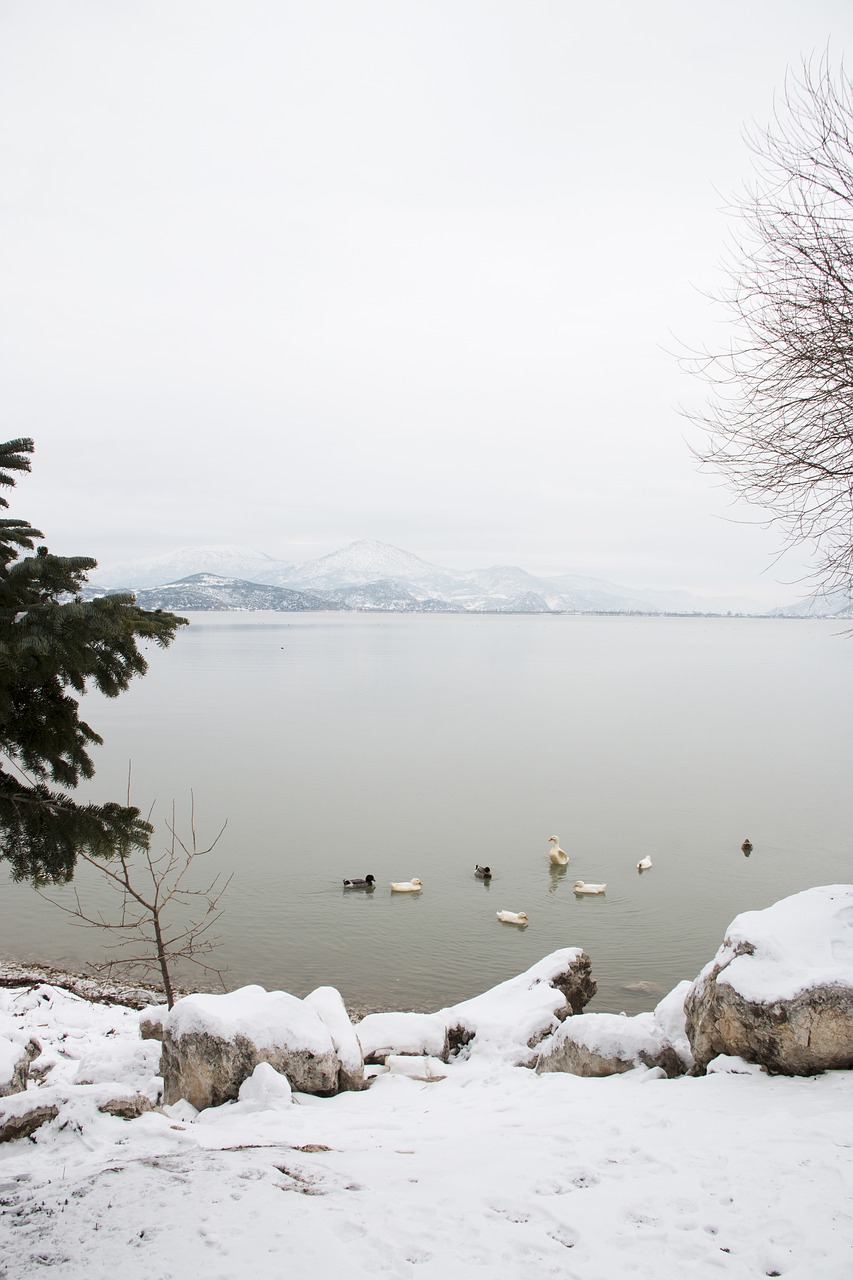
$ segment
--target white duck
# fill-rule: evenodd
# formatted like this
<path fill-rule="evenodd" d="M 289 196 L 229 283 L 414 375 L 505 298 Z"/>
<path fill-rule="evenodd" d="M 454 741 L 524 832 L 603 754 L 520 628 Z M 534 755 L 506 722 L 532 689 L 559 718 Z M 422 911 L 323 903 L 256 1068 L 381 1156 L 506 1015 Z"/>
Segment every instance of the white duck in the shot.
<path fill-rule="evenodd" d="M 407 882 L 391 882 L 390 887 L 393 892 L 417 892 L 421 890 L 423 886 L 421 880 L 414 878 Z"/>
<path fill-rule="evenodd" d="M 647 855 L 637 863 L 637 870 L 641 872 L 652 868 L 653 864 L 651 857 Z"/>
<path fill-rule="evenodd" d="M 575 894 L 582 895 L 599 895 L 606 893 L 606 883 L 588 883 L 581 881 L 576 881 L 573 887 Z"/>
<path fill-rule="evenodd" d="M 555 865 L 566 866 L 569 861 L 569 856 L 560 846 L 558 836 L 553 836 L 549 838 L 549 844 L 553 846 L 549 851 L 550 862 Z"/>
<path fill-rule="evenodd" d="M 499 911 L 495 914 L 501 922 L 521 925 L 526 925 L 528 922 L 528 915 L 524 912 Z"/>

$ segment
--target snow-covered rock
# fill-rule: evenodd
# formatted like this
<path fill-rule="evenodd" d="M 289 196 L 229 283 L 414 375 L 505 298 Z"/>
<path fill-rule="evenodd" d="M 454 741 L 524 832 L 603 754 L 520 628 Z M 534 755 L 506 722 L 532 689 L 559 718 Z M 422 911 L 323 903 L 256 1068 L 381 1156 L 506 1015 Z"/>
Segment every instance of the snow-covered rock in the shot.
<path fill-rule="evenodd" d="M 151 1100 L 130 1086 L 115 1080 L 105 1084 L 93 1085 L 69 1085 L 45 1086 L 3 1098 L 0 1102 L 0 1143 L 30 1136 L 43 1125 L 55 1119 L 63 1126 L 71 1125 L 79 1132 L 95 1123 L 98 1116 L 133 1120 L 154 1109 Z"/>
<path fill-rule="evenodd" d="M 498 1060 L 526 1066 L 534 1061 L 533 1048 L 545 1037 L 553 1033 L 568 1016 L 580 1013 L 595 993 L 596 985 L 590 974 L 590 959 L 580 948 L 563 948 L 547 956 L 523 973 L 504 982 L 482 994 L 441 1011 L 439 1015 L 447 1028 L 451 1049 L 457 1049 L 467 1059 L 474 1054 L 494 1056 Z"/>
<path fill-rule="evenodd" d="M 285 1075 L 296 1090 L 328 1096 L 337 1092 L 340 1063 L 329 1031 L 312 1006 L 284 992 L 268 992 L 255 984 L 224 995 L 193 995 L 178 1000 L 164 1021 L 161 1068 L 164 1084 L 164 1102 L 169 1105 L 184 1097 L 200 1110 L 237 1098 L 241 1084 L 251 1076 L 259 1062 L 266 1062 Z"/>
<path fill-rule="evenodd" d="M 407 1012 L 384 1012 L 367 1015 L 355 1028 L 366 1063 L 384 1063 L 389 1054 L 419 1056 L 425 1055 L 446 1061 L 449 1051 L 447 1023 L 441 1014 L 434 1014 Z"/>
<path fill-rule="evenodd" d="M 8 1096 L 14 1093 L 22 1092 L 26 1087 L 31 1056 L 26 1047 L 16 1039 L 0 1036 L 0 1097 Z"/>
<path fill-rule="evenodd" d="M 853 885 L 831 885 L 811 889 L 779 901 L 765 910 L 744 913 L 734 919 L 714 960 L 702 970 L 686 997 L 686 1030 L 697 1064 L 702 1069 L 719 1054 L 738 1057 L 784 1074 L 811 1074 L 828 1069 L 853 1067 Z"/>
<path fill-rule="evenodd" d="M 642 1013 L 633 1017 L 604 1013 L 589 1013 L 567 1019 L 556 1032 L 542 1043 L 536 1065 L 537 1073 L 563 1071 L 586 1077 L 607 1076 L 624 1072 L 639 1066 L 658 1067 L 669 1077 L 684 1074 L 684 1066 L 655 1019 L 653 1013 Z"/>
<path fill-rule="evenodd" d="M 661 1000 L 653 1011 L 654 1020 L 679 1058 L 685 1071 L 694 1069 L 695 1063 L 687 1033 L 685 1002 L 692 985 L 690 981 L 684 980 L 665 996 Z"/>
<path fill-rule="evenodd" d="M 342 996 L 334 987 L 324 986 L 314 990 L 304 998 L 304 1003 L 312 1007 L 328 1030 L 339 1061 L 338 1090 L 351 1090 L 365 1087 L 363 1055 L 360 1042 L 346 1009 Z"/>
<path fill-rule="evenodd" d="M 169 1012 L 167 1005 L 161 1004 L 159 1005 L 150 1005 L 140 1011 L 139 1018 L 139 1029 L 141 1038 L 145 1040 L 152 1040 L 163 1041 L 163 1024 Z"/>

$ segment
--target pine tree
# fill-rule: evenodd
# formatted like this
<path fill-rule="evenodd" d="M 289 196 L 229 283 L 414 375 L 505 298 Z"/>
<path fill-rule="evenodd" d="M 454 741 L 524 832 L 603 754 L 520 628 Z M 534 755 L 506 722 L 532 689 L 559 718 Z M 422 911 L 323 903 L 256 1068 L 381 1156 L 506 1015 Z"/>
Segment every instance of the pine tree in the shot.
<path fill-rule="evenodd" d="M 0 522 L 0 857 L 9 861 L 15 878 L 40 884 L 70 881 L 79 851 L 103 858 L 134 848 L 147 848 L 152 830 L 136 808 L 116 803 L 80 804 L 68 793 L 95 771 L 87 749 L 103 740 L 79 715 L 78 696 L 92 685 L 111 698 L 125 690 L 134 676 L 144 674 L 148 667 L 137 642 L 148 639 L 165 648 L 187 620 L 159 610 L 152 612 L 137 607 L 133 594 L 112 595 L 85 602 L 79 594 L 96 561 L 87 557 L 59 557 L 35 542 L 45 535 L 23 520 L 2 518 Z M 33 440 L 19 438 L 0 445 L 0 486 L 14 487 L 17 473 L 29 471 Z M 10 504 L 0 495 L 0 508 Z"/>

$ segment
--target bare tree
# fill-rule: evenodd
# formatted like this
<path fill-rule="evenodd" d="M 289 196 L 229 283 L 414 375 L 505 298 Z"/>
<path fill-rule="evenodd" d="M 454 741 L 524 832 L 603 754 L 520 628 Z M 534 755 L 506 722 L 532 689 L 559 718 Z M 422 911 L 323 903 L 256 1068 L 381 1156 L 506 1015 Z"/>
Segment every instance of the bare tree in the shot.
<path fill-rule="evenodd" d="M 214 850 L 225 829 L 225 824 L 211 844 L 200 849 L 196 832 L 194 799 L 191 794 L 190 837 L 186 842 L 178 835 L 173 801 L 168 843 L 161 855 L 154 855 L 149 848 L 121 848 L 109 863 L 80 851 L 77 856 L 103 876 L 118 896 L 117 909 L 111 916 L 85 908 L 75 885 L 73 905 L 64 904 L 45 894 L 41 895 L 85 926 L 104 930 L 115 939 L 106 948 L 117 953 L 109 961 L 91 966 L 110 977 L 115 972 L 159 975 L 169 1008 L 174 1004 L 176 966 L 189 963 L 217 977 L 224 987 L 222 971 L 208 960 L 219 940 L 210 933 L 221 915 L 219 903 L 232 878 L 217 875 L 203 887 L 189 887 L 188 880 L 197 860 Z"/>
<path fill-rule="evenodd" d="M 785 533 L 785 546 L 810 543 L 816 555 L 814 578 L 826 589 L 853 586 L 853 86 L 841 67 L 835 72 L 826 53 L 817 63 L 804 62 L 799 75 L 789 74 L 770 126 L 746 135 L 754 158 L 755 178 L 732 208 L 737 220 L 736 240 L 726 266 L 729 283 L 719 297 L 734 325 L 730 344 L 725 350 L 703 352 L 685 361 L 714 385 L 708 411 L 689 416 L 709 433 L 708 445 L 695 451 L 702 462 L 720 471 L 745 500 L 764 507 Z"/>

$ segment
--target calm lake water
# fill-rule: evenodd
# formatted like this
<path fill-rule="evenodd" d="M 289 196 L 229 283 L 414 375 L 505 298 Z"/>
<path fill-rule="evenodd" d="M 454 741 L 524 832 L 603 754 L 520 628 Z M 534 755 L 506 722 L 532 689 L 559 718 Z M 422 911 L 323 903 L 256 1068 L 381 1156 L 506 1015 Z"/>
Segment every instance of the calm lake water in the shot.
<path fill-rule="evenodd" d="M 787 620 L 196 613 L 169 651 L 150 653 L 150 673 L 115 701 L 87 695 L 82 714 L 106 739 L 85 795 L 122 800 L 132 759 L 134 802 L 163 819 L 176 801 L 179 826 L 186 834 L 192 789 L 201 842 L 228 826 L 208 865 L 235 874 L 223 904 L 218 956 L 231 987 L 253 982 L 303 995 L 319 984 L 334 984 L 354 1008 L 435 1008 L 477 994 L 563 945 L 587 949 L 600 990 L 590 1009 L 637 1012 L 710 960 L 733 916 L 807 887 L 851 879 L 853 646 L 838 623 Z M 100 933 L 79 929 L 26 885 L 7 885 L 0 904 L 0 949 L 6 957 L 82 967 L 104 955 Z M 370 872 L 379 884 L 372 894 L 343 892 L 341 879 Z M 109 901 L 89 875 L 79 875 L 80 893 L 89 904 L 106 909 Z M 546 850 L 554 833 L 571 856 L 567 871 L 552 870 Z M 575 879 L 607 882 L 605 898 L 577 898 L 571 890 Z M 426 886 L 417 896 L 390 894 L 389 881 L 416 877 Z M 526 911 L 531 923 L 523 931 L 496 921 L 498 910 Z M 477 861 L 494 869 L 490 884 L 472 878 Z M 635 863 L 648 853 L 655 868 L 640 876 Z M 739 847 L 747 835 L 755 847 L 747 860 Z"/>

